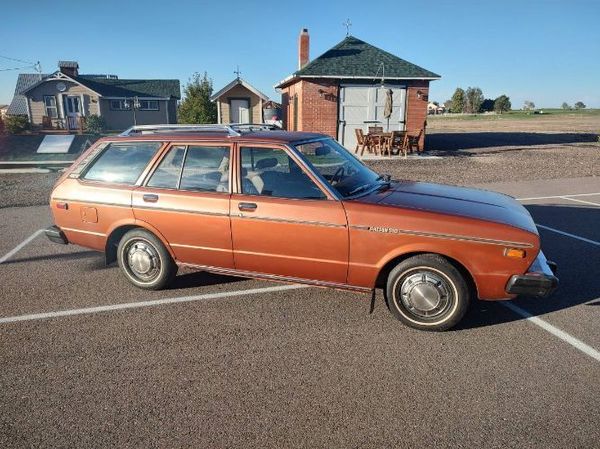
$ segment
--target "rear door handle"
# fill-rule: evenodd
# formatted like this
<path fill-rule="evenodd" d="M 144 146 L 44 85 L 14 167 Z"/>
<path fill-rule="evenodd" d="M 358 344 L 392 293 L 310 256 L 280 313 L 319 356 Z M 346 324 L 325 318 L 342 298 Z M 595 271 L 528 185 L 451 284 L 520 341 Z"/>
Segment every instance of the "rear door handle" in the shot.
<path fill-rule="evenodd" d="M 154 194 L 144 194 L 143 197 L 143 201 L 147 202 L 151 202 L 153 203 L 158 201 L 159 197 L 158 195 Z"/>
<path fill-rule="evenodd" d="M 245 202 L 240 202 L 238 205 L 239 210 L 242 211 L 253 211 L 257 209 L 257 204 L 253 203 Z"/>

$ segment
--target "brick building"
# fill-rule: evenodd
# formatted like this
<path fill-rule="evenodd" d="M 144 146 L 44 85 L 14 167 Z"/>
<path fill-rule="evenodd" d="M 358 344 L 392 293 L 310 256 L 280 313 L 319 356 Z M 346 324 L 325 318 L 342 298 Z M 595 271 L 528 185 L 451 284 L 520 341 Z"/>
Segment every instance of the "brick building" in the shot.
<path fill-rule="evenodd" d="M 417 131 L 426 127 L 429 82 L 441 78 L 437 74 L 417 66 L 352 36 L 348 36 L 338 44 L 309 63 L 309 33 L 304 28 L 299 37 L 298 70 L 275 86 L 282 94 L 282 103 L 285 128 L 289 130 L 320 132 L 333 136 L 348 149 L 353 150 L 356 144 L 355 129 L 360 128 L 366 131 L 369 125 L 378 125 L 389 131 L 398 130 Z M 386 93 L 390 88 L 393 93 L 393 110 L 389 120 L 383 117 Z M 424 131 L 420 143 L 421 150 L 424 145 Z"/>

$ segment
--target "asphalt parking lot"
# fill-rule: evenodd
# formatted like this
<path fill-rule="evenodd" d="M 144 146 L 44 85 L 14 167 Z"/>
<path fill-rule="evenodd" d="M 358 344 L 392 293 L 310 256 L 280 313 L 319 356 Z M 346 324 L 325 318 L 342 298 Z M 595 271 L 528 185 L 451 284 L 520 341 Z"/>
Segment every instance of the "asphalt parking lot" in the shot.
<path fill-rule="evenodd" d="M 458 329 L 444 333 L 421 332 L 402 326 L 385 308 L 380 291 L 373 315 L 368 314 L 370 297 L 360 294 L 255 281 L 182 271 L 172 289 L 149 293 L 132 287 L 115 267 L 105 268 L 102 255 L 82 248 L 52 244 L 36 232 L 51 223 L 47 206 L 0 209 L 0 397 L 0 447 L 379 447 L 483 447 L 490 448 L 557 447 L 598 448 L 600 407 L 600 178 L 584 178 L 480 185 L 520 198 L 532 213 L 541 233 L 544 253 L 559 264 L 560 288 L 550 299 L 520 299 L 507 303 L 477 302 Z"/>

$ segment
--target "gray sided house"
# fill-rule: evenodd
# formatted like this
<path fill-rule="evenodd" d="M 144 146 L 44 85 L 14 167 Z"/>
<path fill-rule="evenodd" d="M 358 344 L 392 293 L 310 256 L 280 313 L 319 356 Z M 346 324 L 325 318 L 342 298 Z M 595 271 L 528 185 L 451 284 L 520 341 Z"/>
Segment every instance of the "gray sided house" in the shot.
<path fill-rule="evenodd" d="M 79 74 L 77 61 L 59 61 L 59 71 L 49 74 L 20 74 L 17 83 L 13 100 L 7 111 L 8 115 L 27 115 L 34 129 L 57 130 L 72 132 L 81 129 L 87 116 L 96 115 L 103 117 L 108 130 L 123 130 L 135 124 L 176 124 L 177 102 L 181 97 L 179 80 L 121 79 L 114 75 L 89 75 Z"/>

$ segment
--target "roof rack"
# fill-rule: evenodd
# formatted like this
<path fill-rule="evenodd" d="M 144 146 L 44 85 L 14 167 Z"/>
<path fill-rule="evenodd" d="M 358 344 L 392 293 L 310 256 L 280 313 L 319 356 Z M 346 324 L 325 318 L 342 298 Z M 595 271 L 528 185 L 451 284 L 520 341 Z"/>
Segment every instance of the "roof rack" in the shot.
<path fill-rule="evenodd" d="M 230 136 L 240 136 L 241 134 L 228 125 L 212 124 L 183 124 L 179 125 L 175 124 L 164 124 L 160 125 L 137 125 L 131 127 L 119 135 L 124 136 L 130 136 L 150 134 L 165 133 L 190 132 L 226 132 Z"/>
<path fill-rule="evenodd" d="M 185 133 L 196 132 L 223 132 L 227 133 L 229 137 L 234 137 L 241 136 L 241 132 L 266 131 L 270 131 L 281 130 L 278 126 L 265 123 L 254 124 L 246 123 L 236 123 L 232 124 L 171 124 L 149 125 L 137 125 L 129 128 L 120 134 L 120 136 L 129 136 L 164 133 L 177 133 L 181 132 Z"/>

